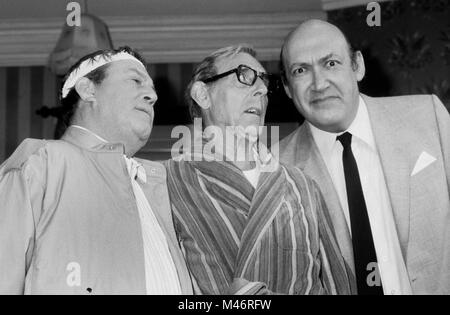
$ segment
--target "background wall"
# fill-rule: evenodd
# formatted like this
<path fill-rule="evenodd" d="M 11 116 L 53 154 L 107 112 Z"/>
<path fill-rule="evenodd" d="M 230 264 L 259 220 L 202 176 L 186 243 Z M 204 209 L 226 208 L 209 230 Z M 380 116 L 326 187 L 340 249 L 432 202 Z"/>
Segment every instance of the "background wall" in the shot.
<path fill-rule="evenodd" d="M 57 78 L 44 67 L 5 67 L 0 69 L 0 162 L 10 155 L 21 141 L 28 137 L 43 138 L 52 139 L 56 121 L 53 119 L 43 119 L 34 113 L 44 104 L 52 107 L 58 104 L 57 90 L 59 85 Z"/>

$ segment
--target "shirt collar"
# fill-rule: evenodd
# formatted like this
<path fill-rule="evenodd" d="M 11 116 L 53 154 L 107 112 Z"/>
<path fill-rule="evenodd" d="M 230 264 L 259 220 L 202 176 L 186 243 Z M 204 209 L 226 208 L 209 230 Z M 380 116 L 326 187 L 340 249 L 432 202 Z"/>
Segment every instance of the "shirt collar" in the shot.
<path fill-rule="evenodd" d="M 147 183 L 147 177 L 145 169 L 141 163 L 132 158 L 129 158 L 124 155 L 125 161 L 126 161 L 127 169 L 131 179 L 133 180 L 137 180 L 143 184 Z"/>
<path fill-rule="evenodd" d="M 371 149 L 376 150 L 376 147 L 373 135 L 369 116 L 366 104 L 361 96 L 359 96 L 359 103 L 357 113 L 355 118 L 347 130 L 343 132 L 339 133 L 332 133 L 324 131 L 307 122 L 312 134 L 322 156 L 329 156 L 334 147 L 336 143 L 336 137 L 346 132 L 351 133 L 353 137 L 360 140 L 369 146 Z"/>
<path fill-rule="evenodd" d="M 84 127 L 77 125 L 70 125 L 67 129 L 61 139 L 69 142 L 78 146 L 86 149 L 95 151 L 116 152 L 124 154 L 125 148 L 123 144 L 119 143 L 113 143 L 109 142 L 88 129 Z"/>
<path fill-rule="evenodd" d="M 146 183 L 147 182 L 147 178 L 145 169 L 141 163 L 132 158 L 128 158 L 125 154 L 124 156 L 129 174 L 131 178 L 131 179 L 138 180 L 142 183 Z M 72 125 L 69 127 L 81 130 L 91 135 L 100 141 L 106 144 L 109 143 L 109 142 L 92 131 L 84 127 L 77 125 Z"/>
<path fill-rule="evenodd" d="M 366 104 L 361 96 L 359 98 L 359 106 L 357 115 L 354 121 L 347 131 L 349 132 L 357 138 L 362 141 L 367 145 L 369 145 L 371 149 L 375 150 L 376 148 L 375 142 L 371 126 L 369 115 Z"/>
<path fill-rule="evenodd" d="M 89 133 L 101 141 L 105 143 L 107 143 L 109 142 L 92 131 L 84 127 L 77 125 L 71 125 L 71 127 L 75 128 L 80 129 Z"/>

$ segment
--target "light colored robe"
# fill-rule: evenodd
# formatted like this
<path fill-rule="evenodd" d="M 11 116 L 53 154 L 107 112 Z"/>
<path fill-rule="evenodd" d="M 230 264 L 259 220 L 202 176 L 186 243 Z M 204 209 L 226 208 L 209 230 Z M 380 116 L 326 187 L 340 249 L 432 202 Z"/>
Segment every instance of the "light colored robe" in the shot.
<path fill-rule="evenodd" d="M 123 154 L 124 150 L 122 144 L 104 143 L 91 134 L 77 128 L 69 128 L 61 141 L 25 140 L 16 151 L 0 168 L 0 294 L 146 294 L 144 255 L 140 220 Z M 183 294 L 192 294 L 192 284 L 174 231 L 167 190 L 165 168 L 159 163 L 139 160 L 146 168 L 147 182 L 141 186 L 165 234 L 178 274 Z"/>

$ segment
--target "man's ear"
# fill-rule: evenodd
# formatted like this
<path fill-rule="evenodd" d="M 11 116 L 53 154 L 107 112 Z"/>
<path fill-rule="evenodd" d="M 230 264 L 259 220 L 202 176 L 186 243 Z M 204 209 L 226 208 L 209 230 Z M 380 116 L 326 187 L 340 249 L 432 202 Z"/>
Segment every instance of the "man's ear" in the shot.
<path fill-rule="evenodd" d="M 354 69 L 356 76 L 358 82 L 359 82 L 364 78 L 365 74 L 365 65 L 363 56 L 361 52 L 360 51 L 356 51 L 355 54 L 356 69 Z"/>
<path fill-rule="evenodd" d="M 211 100 L 205 83 L 200 81 L 196 81 L 192 86 L 190 94 L 192 98 L 202 109 L 206 109 L 210 108 L 211 104 Z"/>
<path fill-rule="evenodd" d="M 96 100 L 95 97 L 95 85 L 92 81 L 85 77 L 84 77 L 80 79 L 79 79 L 77 83 L 75 85 L 75 89 L 82 100 L 88 102 L 93 102 Z"/>
<path fill-rule="evenodd" d="M 282 78 L 282 82 L 285 92 L 290 99 L 292 99 L 292 95 L 291 93 L 288 85 L 287 78 Z"/>

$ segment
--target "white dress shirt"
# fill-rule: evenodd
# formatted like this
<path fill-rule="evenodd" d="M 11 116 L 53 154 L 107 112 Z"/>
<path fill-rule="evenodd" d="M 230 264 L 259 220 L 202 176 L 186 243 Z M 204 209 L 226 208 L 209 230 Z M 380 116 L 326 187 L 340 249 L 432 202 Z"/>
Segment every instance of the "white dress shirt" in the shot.
<path fill-rule="evenodd" d="M 176 268 L 169 250 L 168 244 L 164 233 L 161 228 L 139 183 L 146 184 L 147 178 L 144 167 L 135 160 L 124 155 L 124 157 L 135 197 L 140 219 L 143 239 L 145 264 L 146 284 L 147 295 L 181 295 L 181 288 Z M 100 140 L 108 144 L 107 141 L 86 128 L 76 125 L 71 126 L 77 128 L 87 131 L 92 134 Z"/>
<path fill-rule="evenodd" d="M 244 175 L 247 179 L 252 185 L 256 190 L 260 174 L 260 170 L 258 168 L 254 168 L 250 170 L 244 170 L 243 173 Z"/>
<path fill-rule="evenodd" d="M 357 164 L 371 228 L 375 248 L 377 256 L 379 271 L 385 294 L 412 294 L 411 286 L 402 254 L 387 187 L 379 155 L 373 134 L 368 112 L 365 102 L 360 96 L 358 112 L 353 122 L 346 131 L 352 134 L 352 151 Z M 351 234 L 351 227 L 342 157 L 343 151 L 343 145 L 335 139 L 340 134 L 325 132 L 308 123 L 315 142 L 326 165 L 338 195 Z"/>

